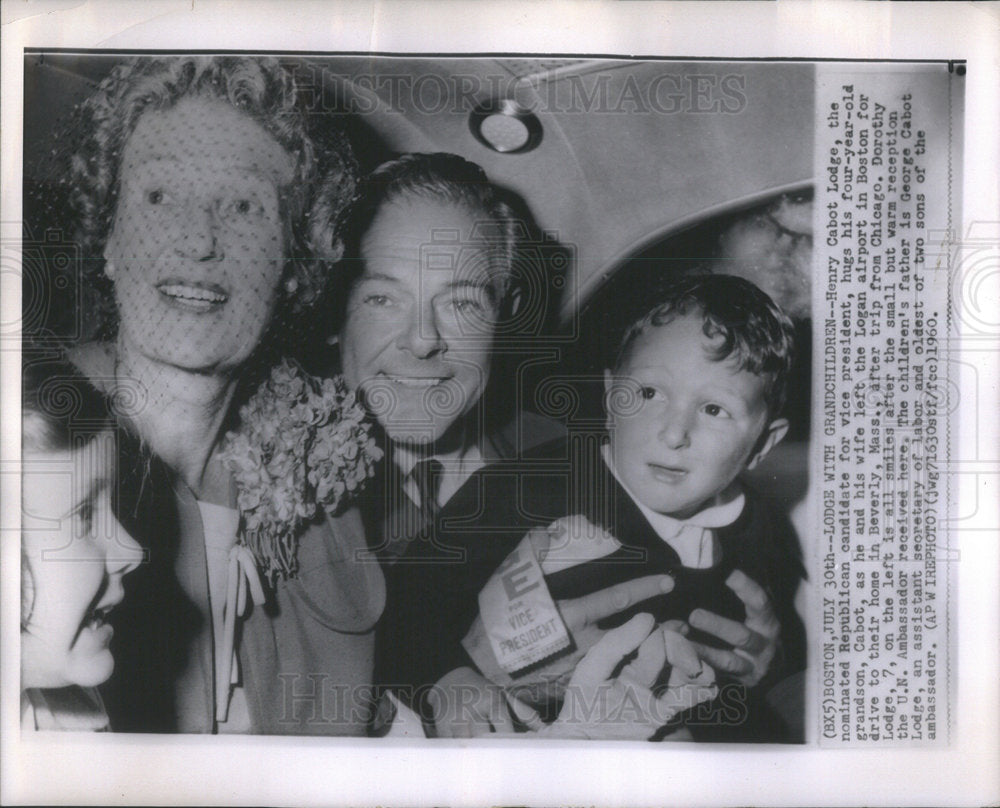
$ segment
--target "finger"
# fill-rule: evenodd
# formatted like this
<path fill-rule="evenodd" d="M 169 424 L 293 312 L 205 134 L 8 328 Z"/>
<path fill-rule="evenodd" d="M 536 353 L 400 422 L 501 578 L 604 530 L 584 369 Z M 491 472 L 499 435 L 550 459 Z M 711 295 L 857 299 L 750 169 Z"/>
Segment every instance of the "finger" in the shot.
<path fill-rule="evenodd" d="M 478 733 L 474 731 L 474 724 L 469 721 L 460 721 L 451 725 L 451 734 L 443 737 L 448 737 L 458 739 L 472 738 L 478 735 L 487 734 L 489 730 L 487 729 Z"/>
<path fill-rule="evenodd" d="M 755 653 L 767 644 L 766 639 L 750 629 L 744 623 L 729 619 L 703 609 L 697 609 L 690 614 L 689 621 L 692 627 L 713 635 L 724 641 L 735 648 L 739 648 Z"/>
<path fill-rule="evenodd" d="M 753 672 L 754 667 L 751 661 L 731 651 L 714 648 L 698 643 L 693 643 L 700 658 L 718 672 L 727 674 L 733 677 L 745 676 Z"/>
<path fill-rule="evenodd" d="M 664 642 L 667 660 L 673 667 L 675 671 L 679 671 L 683 676 L 689 679 L 696 679 L 704 673 L 704 664 L 693 644 L 678 633 L 673 631 L 661 631 Z"/>
<path fill-rule="evenodd" d="M 625 582 L 573 600 L 559 602 L 560 610 L 570 629 L 588 624 L 592 624 L 625 610 L 630 606 L 671 591 L 674 585 L 673 579 L 665 575 L 643 577 Z"/>
<path fill-rule="evenodd" d="M 729 643 L 734 649 L 742 651 L 751 656 L 758 656 L 762 654 L 774 643 L 775 637 L 766 636 L 755 630 L 746 624 L 724 618 L 709 612 L 702 612 L 698 620 L 694 619 L 694 614 L 692 614 L 692 626 L 714 634 Z"/>
<path fill-rule="evenodd" d="M 747 614 L 747 622 L 752 622 L 768 625 L 778 623 L 771 601 L 766 591 L 755 581 L 740 570 L 736 569 L 728 577 L 726 581 L 727 586 L 741 599 L 745 606 Z"/>
<path fill-rule="evenodd" d="M 465 709 L 461 717 L 455 720 L 453 738 L 472 738 L 485 736 L 494 732 L 494 724 L 500 714 L 489 711 L 489 705 L 484 703 L 472 708 Z"/>
<path fill-rule="evenodd" d="M 491 708 L 491 721 L 493 732 L 514 732 L 514 726 L 508 706 L 507 699 L 501 694 L 497 694 L 494 698 L 494 702 Z"/>
<path fill-rule="evenodd" d="M 538 712 L 528 705 L 516 698 L 512 698 L 508 701 L 511 710 L 518 720 L 529 729 L 536 732 L 544 728 L 545 725 Z"/>
<path fill-rule="evenodd" d="M 570 687 L 585 687 L 597 685 L 609 678 L 624 656 L 638 648 L 655 626 L 655 621 L 651 615 L 643 613 L 635 616 L 622 626 L 609 631 L 591 648 L 578 665 L 570 682 Z"/>
<path fill-rule="evenodd" d="M 652 687 L 667 661 L 668 655 L 664 644 L 663 633 L 659 631 L 654 631 L 641 643 L 636 659 L 622 671 L 621 678 L 626 679 L 648 689 Z"/>
<path fill-rule="evenodd" d="M 456 737 L 455 733 L 456 725 L 451 722 L 441 720 L 434 723 L 435 736 L 439 738 L 452 738 Z"/>
<path fill-rule="evenodd" d="M 551 545 L 551 537 L 549 531 L 545 528 L 536 527 L 530 530 L 527 535 L 530 541 L 536 557 L 539 561 L 543 561 Z"/>
<path fill-rule="evenodd" d="M 713 683 L 694 682 L 677 686 L 672 686 L 656 701 L 656 711 L 661 723 L 665 723 L 679 713 L 690 709 L 703 702 L 710 701 L 716 698 L 719 692 L 718 687 Z"/>
<path fill-rule="evenodd" d="M 690 628 L 686 622 L 676 619 L 668 620 L 661 624 L 661 629 L 669 631 L 674 631 L 686 636 L 690 633 Z"/>

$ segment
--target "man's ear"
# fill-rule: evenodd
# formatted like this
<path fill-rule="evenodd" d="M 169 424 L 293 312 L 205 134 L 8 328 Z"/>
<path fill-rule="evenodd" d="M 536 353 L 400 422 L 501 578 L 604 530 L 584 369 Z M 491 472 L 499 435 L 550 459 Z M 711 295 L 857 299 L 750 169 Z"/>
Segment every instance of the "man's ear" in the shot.
<path fill-rule="evenodd" d="M 787 433 L 789 428 L 789 421 L 784 418 L 779 418 L 771 422 L 766 428 L 762 436 L 758 441 L 758 448 L 748 462 L 747 466 L 747 470 L 751 470 L 761 463 L 768 454 L 784 437 Z"/>

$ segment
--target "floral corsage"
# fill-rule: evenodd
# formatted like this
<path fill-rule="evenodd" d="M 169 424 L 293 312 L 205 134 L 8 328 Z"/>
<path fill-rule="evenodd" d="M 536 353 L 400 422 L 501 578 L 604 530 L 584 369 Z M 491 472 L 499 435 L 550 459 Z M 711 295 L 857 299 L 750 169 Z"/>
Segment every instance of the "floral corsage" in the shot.
<path fill-rule="evenodd" d="M 286 359 L 272 369 L 270 377 L 240 410 L 241 427 L 227 436 L 222 449 L 223 461 L 235 477 L 240 518 L 239 541 L 250 549 L 261 569 L 272 583 L 278 577 L 289 577 L 295 574 L 297 539 L 304 525 L 316 517 L 319 507 L 333 513 L 365 484 L 382 454 L 371 435 L 363 408 L 341 377 L 320 379 L 306 374 L 298 364 Z"/>

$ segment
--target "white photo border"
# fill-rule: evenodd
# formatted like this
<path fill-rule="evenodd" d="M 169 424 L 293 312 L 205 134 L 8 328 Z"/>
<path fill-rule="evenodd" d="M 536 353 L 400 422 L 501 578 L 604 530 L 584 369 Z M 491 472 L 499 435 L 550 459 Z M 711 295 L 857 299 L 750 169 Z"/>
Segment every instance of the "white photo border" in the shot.
<path fill-rule="evenodd" d="M 1000 462 L 996 406 L 980 424 L 980 441 L 994 448 L 975 457 L 985 471 L 959 479 L 959 510 L 978 499 L 981 510 L 955 538 L 962 552 L 957 584 L 957 692 L 951 745 L 946 749 L 705 748 L 664 748 L 647 744 L 558 742 L 540 746 L 517 741 L 417 744 L 409 741 L 254 737 L 71 735 L 24 743 L 18 733 L 17 598 L 16 547 L 19 475 L 2 474 L 3 653 L 0 802 L 31 803 L 359 805 L 434 804 L 684 804 L 994 804 L 1000 799 L 998 734 L 1000 663 L 997 538 Z M 643 55 L 699 58 L 954 59 L 967 61 L 962 235 L 976 222 L 979 233 L 1000 244 L 998 189 L 1000 8 L 997 4 L 866 4 L 846 2 L 710 3 L 556 3 L 218 2 L 188 1 L 9 2 L 2 5 L 2 239 L 20 238 L 23 59 L 24 47 L 266 51 Z M 18 354 L 0 350 L 4 469 L 19 461 Z M 0 304 L 4 324 L 18 320 L 21 297 L 16 272 L 5 266 Z M 976 354 L 975 364 L 996 392 L 999 346 Z"/>

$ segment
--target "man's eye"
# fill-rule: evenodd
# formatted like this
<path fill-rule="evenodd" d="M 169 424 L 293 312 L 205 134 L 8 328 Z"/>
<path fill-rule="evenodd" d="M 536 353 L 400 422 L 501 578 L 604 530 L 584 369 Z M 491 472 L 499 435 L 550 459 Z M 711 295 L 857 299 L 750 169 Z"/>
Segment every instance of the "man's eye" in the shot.
<path fill-rule="evenodd" d="M 369 294 L 364 299 L 365 304 L 377 308 L 390 306 L 391 300 L 389 296 L 384 294 Z"/>
<path fill-rule="evenodd" d="M 656 388 L 648 386 L 641 386 L 639 390 L 640 396 L 645 400 L 663 400 L 663 395 Z"/>
<path fill-rule="evenodd" d="M 724 408 L 717 404 L 706 404 L 703 409 L 706 414 L 712 417 L 729 418 L 729 413 Z"/>
<path fill-rule="evenodd" d="M 461 298 L 459 299 L 454 299 L 451 303 L 453 309 L 457 312 L 469 314 L 479 313 L 485 310 L 482 302 L 476 299 L 470 298 Z"/>

